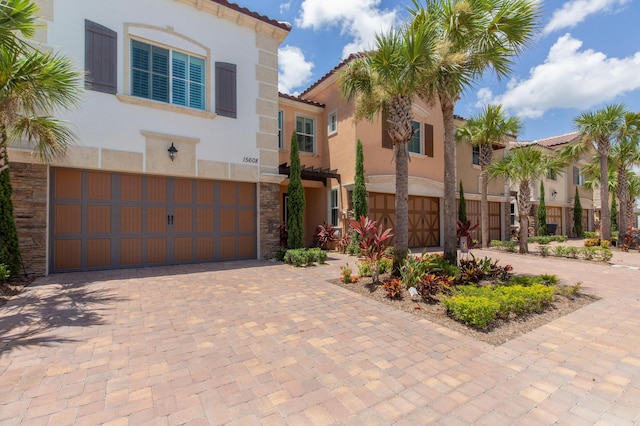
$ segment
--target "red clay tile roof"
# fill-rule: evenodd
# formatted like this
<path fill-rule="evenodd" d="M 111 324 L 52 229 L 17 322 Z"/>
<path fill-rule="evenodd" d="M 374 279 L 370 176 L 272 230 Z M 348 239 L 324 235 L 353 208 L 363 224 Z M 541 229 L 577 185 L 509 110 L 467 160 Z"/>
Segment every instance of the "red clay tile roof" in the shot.
<path fill-rule="evenodd" d="M 209 0 L 213 2 L 224 6 L 241 13 L 252 17 L 261 21 L 280 28 L 287 31 L 291 31 L 291 25 L 288 23 L 275 20 L 268 17 L 252 11 L 235 3 L 230 2 L 226 0 Z"/>
<path fill-rule="evenodd" d="M 301 93 L 301 96 L 303 96 L 316 87 L 328 78 L 343 66 L 350 62 L 354 59 L 363 56 L 365 52 L 361 52 L 352 54 L 348 57 L 340 62 L 340 63 L 331 70 L 324 75 L 322 77 Z"/>
<path fill-rule="evenodd" d="M 549 148 L 573 142 L 580 137 L 580 132 L 573 132 L 565 134 L 532 141 L 538 145 Z"/>
<path fill-rule="evenodd" d="M 324 104 L 310 100 L 302 98 L 298 96 L 295 96 L 279 92 L 278 95 L 282 98 L 303 103 L 310 105 L 311 105 L 324 108 L 325 106 Z"/>

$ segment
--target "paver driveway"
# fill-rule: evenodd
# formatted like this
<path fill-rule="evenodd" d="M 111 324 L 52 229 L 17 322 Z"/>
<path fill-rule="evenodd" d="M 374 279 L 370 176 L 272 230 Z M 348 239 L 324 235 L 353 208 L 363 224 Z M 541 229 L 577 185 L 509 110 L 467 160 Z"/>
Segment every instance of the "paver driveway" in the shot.
<path fill-rule="evenodd" d="M 325 279 L 338 277 L 342 257 L 329 265 L 300 271 L 285 265 L 259 261 L 59 275 L 43 278 L 0 310 L 0 424 L 250 424 L 521 424 L 633 424 L 640 420 L 640 271 L 558 259 L 544 259 L 544 270 L 539 269 L 542 258 L 490 253 L 515 266 L 517 272 L 553 272 L 572 284 L 581 279 L 587 292 L 598 294 L 603 299 L 497 348 L 328 284 Z"/>

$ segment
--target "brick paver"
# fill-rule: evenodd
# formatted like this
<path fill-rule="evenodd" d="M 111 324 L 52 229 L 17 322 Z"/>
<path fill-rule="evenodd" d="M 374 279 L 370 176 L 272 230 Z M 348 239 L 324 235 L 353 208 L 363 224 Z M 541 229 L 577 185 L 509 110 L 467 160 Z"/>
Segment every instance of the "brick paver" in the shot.
<path fill-rule="evenodd" d="M 263 424 L 493 424 L 634 424 L 640 421 L 640 271 L 629 266 L 640 265 L 632 253 L 618 259 L 625 267 L 503 253 L 477 251 L 514 265 L 518 273 L 553 273 L 570 285 L 580 280 L 585 291 L 602 298 L 592 304 L 503 345 L 495 347 L 363 297 L 325 282 L 340 275 L 338 267 L 347 259 L 334 253 L 329 265 L 297 270 L 286 265 L 255 261 L 55 275 L 40 279 L 0 309 L 0 424 Z"/>

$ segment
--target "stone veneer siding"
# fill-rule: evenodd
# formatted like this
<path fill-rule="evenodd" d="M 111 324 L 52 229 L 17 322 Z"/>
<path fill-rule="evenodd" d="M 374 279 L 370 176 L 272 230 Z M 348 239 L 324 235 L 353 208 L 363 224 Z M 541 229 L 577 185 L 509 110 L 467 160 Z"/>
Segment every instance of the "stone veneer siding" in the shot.
<path fill-rule="evenodd" d="M 270 259 L 274 257 L 276 252 L 279 247 L 280 233 L 280 202 L 279 198 L 280 192 L 280 184 L 260 182 L 259 187 L 259 194 L 260 204 L 259 208 L 260 222 L 260 250 L 261 258 L 266 259 Z"/>
<path fill-rule="evenodd" d="M 10 173 L 13 191 L 14 217 L 16 222 L 23 267 L 26 272 L 37 276 L 42 276 L 46 274 L 47 215 L 47 201 L 48 197 L 47 188 L 47 166 L 35 164 L 17 163 L 10 163 Z"/>

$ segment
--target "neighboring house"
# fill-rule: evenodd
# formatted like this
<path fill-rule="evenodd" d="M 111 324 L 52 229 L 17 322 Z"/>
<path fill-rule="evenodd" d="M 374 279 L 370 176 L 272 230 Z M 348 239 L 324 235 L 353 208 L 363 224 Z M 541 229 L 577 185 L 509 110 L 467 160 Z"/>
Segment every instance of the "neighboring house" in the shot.
<path fill-rule="evenodd" d="M 575 236 L 575 231 L 573 225 L 573 213 L 575 190 L 577 186 L 582 208 L 582 225 L 584 231 L 593 231 L 595 227 L 594 220 L 594 191 L 588 189 L 583 186 L 584 179 L 580 168 L 589 162 L 589 154 L 585 154 L 561 172 L 556 173 L 548 172 L 543 179 L 545 192 L 546 218 L 547 224 L 556 224 L 556 235 L 562 235 Z M 533 144 L 547 151 L 551 156 L 561 149 L 572 144 L 581 143 L 579 131 L 566 134 L 537 140 L 530 142 L 518 142 L 510 144 L 512 149 L 525 144 Z M 531 193 L 533 206 L 530 215 L 530 229 L 537 229 L 537 209 L 540 199 L 540 180 L 532 183 Z M 516 219 L 512 224 L 517 227 L 517 203 L 513 199 L 511 207 Z M 512 186 L 511 190 L 516 191 L 518 186 Z"/>
<path fill-rule="evenodd" d="M 37 33 L 37 41 L 74 59 L 80 69 L 86 70 L 85 89 L 79 110 L 62 113 L 62 118 L 71 122 L 78 138 L 66 157 L 57 160 L 50 166 L 40 165 L 25 147 L 14 147 L 10 151 L 17 223 L 25 268 L 32 273 L 104 269 L 265 257 L 271 257 L 277 247 L 280 218 L 280 182 L 277 133 L 278 93 L 278 49 L 291 27 L 223 0 L 119 0 L 103 1 L 39 0 L 44 27 Z"/>
<path fill-rule="evenodd" d="M 395 226 L 395 166 L 391 141 L 384 120 L 379 116 L 372 122 L 354 120 L 354 104 L 343 99 L 340 92 L 339 72 L 354 56 L 339 64 L 296 98 L 280 95 L 280 109 L 284 115 L 284 143 L 280 161 L 288 161 L 287 145 L 295 122 L 300 142 L 300 126 L 313 122 L 313 148 L 309 145 L 301 155 L 302 165 L 321 169 L 315 171 L 321 182 L 315 182 L 303 179 L 307 201 L 305 228 L 307 243 L 315 227 L 324 221 L 331 222 L 345 232 L 353 208 L 351 195 L 354 185 L 356 148 L 357 139 L 363 143 L 365 182 L 368 193 L 369 216 L 386 228 Z M 409 171 L 409 246 L 413 248 L 441 246 L 443 241 L 443 223 L 444 132 L 442 114 L 438 105 L 428 105 L 416 99 L 413 108 L 415 134 L 409 145 L 410 156 Z M 478 168 L 474 168 L 471 147 L 458 144 L 458 179 L 463 179 L 471 217 L 480 220 L 479 201 Z M 491 238 L 502 239 L 508 232 L 508 199 L 503 179 L 490 184 Z"/>

